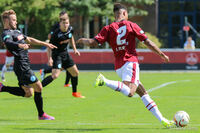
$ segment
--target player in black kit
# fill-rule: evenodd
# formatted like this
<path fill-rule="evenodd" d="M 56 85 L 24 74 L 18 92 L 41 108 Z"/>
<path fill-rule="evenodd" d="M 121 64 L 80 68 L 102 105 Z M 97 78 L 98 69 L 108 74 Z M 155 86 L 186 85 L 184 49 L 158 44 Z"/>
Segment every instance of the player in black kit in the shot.
<path fill-rule="evenodd" d="M 69 40 L 72 45 L 74 52 L 76 55 L 80 56 L 80 54 L 76 47 L 74 39 L 72 35 L 73 34 L 73 30 L 72 26 L 70 26 L 69 22 L 69 18 L 67 13 L 64 14 L 60 16 L 59 28 L 57 28 L 53 33 L 52 31 L 51 36 L 50 43 L 51 43 L 56 46 L 57 46 L 57 49 L 53 49 L 52 52 L 51 56 L 53 60 L 53 64 L 52 75 L 49 76 L 45 78 L 42 82 L 43 87 L 44 87 L 50 83 L 59 76 L 60 73 L 62 68 L 69 72 L 71 75 L 72 76 L 71 79 L 73 91 L 72 95 L 76 97 L 82 98 L 86 98 L 79 93 L 77 92 L 76 91 L 78 83 L 78 74 L 79 72 L 77 67 L 74 63 L 71 57 L 68 52 L 67 47 L 69 42 Z"/>
<path fill-rule="evenodd" d="M 48 62 L 48 66 L 50 66 L 44 69 L 40 69 L 40 73 L 42 81 L 44 79 L 46 74 L 49 73 L 53 72 L 52 71 L 52 66 L 53 62 L 51 57 L 50 56 L 51 52 L 50 49 L 47 49 Z M 53 34 L 55 30 L 59 28 L 60 27 L 59 22 L 58 22 L 54 24 L 51 29 L 50 33 L 48 35 L 48 40 L 52 39 L 51 38 L 51 34 Z M 66 72 L 66 77 L 64 87 L 71 87 L 71 83 L 70 85 L 69 82 L 71 78 L 71 74 L 67 71 Z M 61 11 L 59 14 L 59 19 L 61 16 L 61 19 L 63 15 L 68 14 L 64 11 Z M 73 94 L 74 93 L 77 91 L 73 90 Z"/>
<path fill-rule="evenodd" d="M 44 113 L 43 108 L 43 101 L 41 93 L 42 89 L 42 85 L 40 81 L 38 81 L 38 80 L 33 72 L 30 68 L 30 63 L 28 55 L 28 49 L 31 43 L 32 44 L 43 45 L 53 49 L 53 48 L 57 48 L 57 47 L 51 44 L 43 42 L 33 38 L 23 35 L 20 31 L 16 29 L 17 25 L 17 21 L 16 14 L 14 10 L 6 10 L 1 15 L 4 26 L 4 29 L 2 35 L 2 39 L 5 44 L 7 49 L 14 55 L 14 71 L 17 77 L 19 83 L 19 87 L 15 87 L 5 86 L 1 83 L 0 84 L 0 92 L 7 92 L 14 95 L 18 96 L 27 97 L 31 97 L 34 89 L 34 100 L 37 108 L 38 114 L 38 119 L 41 120 L 54 120 L 55 118 Z"/>

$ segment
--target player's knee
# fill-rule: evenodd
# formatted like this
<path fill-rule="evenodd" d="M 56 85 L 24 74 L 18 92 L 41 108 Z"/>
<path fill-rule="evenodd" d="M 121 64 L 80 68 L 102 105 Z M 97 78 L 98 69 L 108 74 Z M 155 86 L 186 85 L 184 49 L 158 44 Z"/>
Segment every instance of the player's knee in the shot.
<path fill-rule="evenodd" d="M 33 93 L 33 91 L 27 91 L 26 93 L 25 91 L 25 96 L 24 97 L 28 98 L 32 97 Z"/>
<path fill-rule="evenodd" d="M 129 97 L 133 97 L 135 93 L 134 92 L 130 92 L 128 96 Z"/>
<path fill-rule="evenodd" d="M 28 98 L 32 97 L 32 94 L 25 94 L 24 98 L 25 97 Z"/>
<path fill-rule="evenodd" d="M 54 79 L 58 78 L 59 75 L 57 74 L 53 74 L 55 75 L 52 75 L 53 80 Z"/>
<path fill-rule="evenodd" d="M 77 71 L 71 74 L 73 77 L 77 77 L 79 75 L 79 71 Z"/>

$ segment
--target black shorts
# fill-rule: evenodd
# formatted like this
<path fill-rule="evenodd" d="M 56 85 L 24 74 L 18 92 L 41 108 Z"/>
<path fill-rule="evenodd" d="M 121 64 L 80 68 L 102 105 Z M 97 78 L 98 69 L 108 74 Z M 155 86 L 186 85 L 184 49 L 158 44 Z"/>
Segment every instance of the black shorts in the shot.
<path fill-rule="evenodd" d="M 18 83 L 20 87 L 22 85 L 23 86 L 27 85 L 28 86 L 30 84 L 32 84 L 38 81 L 38 80 L 34 73 L 31 69 L 25 70 L 27 71 L 22 71 L 18 69 L 15 69 L 14 67 L 14 71 L 18 79 Z"/>
<path fill-rule="evenodd" d="M 71 57 L 68 53 L 68 52 L 57 53 L 53 52 L 52 53 L 53 65 L 53 69 L 59 69 L 63 68 L 66 69 L 71 67 L 74 66 L 74 62 Z"/>

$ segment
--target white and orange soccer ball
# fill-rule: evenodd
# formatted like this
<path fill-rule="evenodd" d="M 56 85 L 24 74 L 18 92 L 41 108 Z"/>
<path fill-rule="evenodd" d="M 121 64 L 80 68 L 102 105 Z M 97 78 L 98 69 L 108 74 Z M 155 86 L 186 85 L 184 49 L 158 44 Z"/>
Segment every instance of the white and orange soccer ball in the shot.
<path fill-rule="evenodd" d="M 175 114 L 173 119 L 177 127 L 184 127 L 188 125 L 190 118 L 188 114 L 189 113 L 187 113 L 184 111 L 177 111 L 179 112 L 175 112 L 177 113 Z"/>

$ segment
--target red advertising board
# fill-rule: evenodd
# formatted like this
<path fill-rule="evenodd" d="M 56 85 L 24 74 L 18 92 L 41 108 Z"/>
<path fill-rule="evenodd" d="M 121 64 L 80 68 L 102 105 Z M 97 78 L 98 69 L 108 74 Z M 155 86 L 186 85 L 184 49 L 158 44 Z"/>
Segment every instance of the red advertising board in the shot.
<path fill-rule="evenodd" d="M 96 50 L 90 49 L 92 50 L 80 50 L 81 56 L 76 56 L 78 55 L 73 54 L 73 51 L 70 51 L 70 54 L 74 60 L 76 64 L 113 64 L 114 62 L 114 58 L 113 54 L 111 50 Z M 177 64 L 181 63 L 182 64 L 186 64 L 191 65 L 200 64 L 200 51 L 196 50 L 194 51 L 174 50 L 165 50 L 164 53 L 169 56 L 170 60 L 170 63 L 168 64 Z M 164 63 L 160 57 L 154 53 L 153 53 L 150 51 L 143 50 L 139 50 L 138 53 L 138 59 L 140 64 L 162 64 Z M 38 50 L 29 50 L 29 54 L 30 60 L 32 64 L 46 64 L 47 62 L 47 56 L 46 51 Z M 5 58 L 5 50 L 1 50 L 0 53 L 0 64 L 4 64 Z"/>

